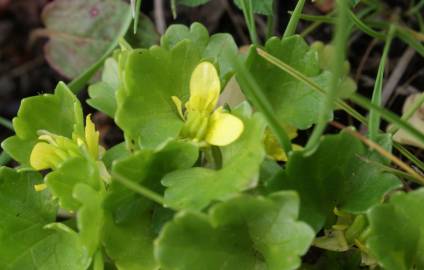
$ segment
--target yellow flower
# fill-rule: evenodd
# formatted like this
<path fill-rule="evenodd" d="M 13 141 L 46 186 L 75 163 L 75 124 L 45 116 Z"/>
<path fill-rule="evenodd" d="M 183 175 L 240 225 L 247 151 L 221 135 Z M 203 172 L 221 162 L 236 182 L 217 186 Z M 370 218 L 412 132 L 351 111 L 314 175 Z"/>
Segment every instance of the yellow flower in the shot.
<path fill-rule="evenodd" d="M 219 77 L 214 65 L 208 62 L 201 62 L 195 69 L 192 74 L 190 82 L 190 97 L 188 101 L 185 105 L 185 112 L 183 112 L 183 106 L 181 100 L 173 95 L 172 99 L 176 106 L 180 116 L 185 122 L 180 135 L 184 138 L 188 138 L 202 145 L 208 145 L 225 146 L 235 141 L 240 136 L 244 129 L 243 122 L 235 116 L 229 113 L 224 112 L 222 107 L 215 108 L 217 104 L 221 88 Z"/>
<path fill-rule="evenodd" d="M 39 131 L 39 141 L 32 150 L 30 157 L 30 163 L 33 168 L 37 170 L 52 169 L 57 169 L 57 167 L 65 161 L 73 157 L 83 156 L 81 148 L 85 148 L 89 155 L 97 161 L 99 158 L 99 152 L 102 148 L 99 145 L 99 132 L 95 130 L 95 127 L 88 114 L 86 120 L 85 135 L 84 139 L 74 135 L 74 139 L 72 139 L 42 130 Z"/>
<path fill-rule="evenodd" d="M 264 142 L 265 150 L 267 154 L 267 156 L 277 161 L 282 161 L 287 162 L 288 158 L 285 152 L 281 147 L 278 142 L 276 137 L 274 135 L 271 130 L 267 129 L 266 128 L 264 138 Z M 297 137 L 297 129 L 291 126 L 287 125 L 283 127 L 286 131 L 288 135 L 289 139 L 293 139 Z M 299 151 L 303 149 L 303 147 L 299 145 L 295 144 L 293 144 L 293 151 Z"/>

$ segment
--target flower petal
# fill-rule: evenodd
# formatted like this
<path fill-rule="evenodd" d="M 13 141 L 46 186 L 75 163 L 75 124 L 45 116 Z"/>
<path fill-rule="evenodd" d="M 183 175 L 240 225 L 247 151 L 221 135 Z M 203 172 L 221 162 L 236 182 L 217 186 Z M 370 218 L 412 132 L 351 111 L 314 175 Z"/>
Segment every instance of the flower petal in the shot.
<path fill-rule="evenodd" d="M 239 138 L 244 129 L 244 125 L 242 121 L 238 118 L 228 113 L 223 113 L 222 108 L 218 108 L 212 115 L 209 121 L 208 131 L 205 139 L 209 144 L 219 146 L 224 146 L 229 144 Z"/>
<path fill-rule="evenodd" d="M 185 120 L 185 119 L 182 108 L 182 101 L 176 96 L 172 96 L 171 98 L 175 105 L 178 113 L 181 119 L 184 120 Z"/>
<path fill-rule="evenodd" d="M 42 170 L 54 167 L 56 163 L 56 159 L 58 159 L 58 158 L 55 153 L 57 148 L 54 146 L 44 142 L 38 142 L 34 147 L 31 153 L 30 158 L 30 163 L 33 168 L 37 170 Z"/>
<path fill-rule="evenodd" d="M 220 80 L 216 69 L 212 63 L 206 62 L 201 62 L 195 69 L 192 74 L 190 82 L 190 98 L 186 105 L 187 110 L 198 111 L 203 111 L 212 112 L 216 105 L 219 97 L 220 91 Z"/>

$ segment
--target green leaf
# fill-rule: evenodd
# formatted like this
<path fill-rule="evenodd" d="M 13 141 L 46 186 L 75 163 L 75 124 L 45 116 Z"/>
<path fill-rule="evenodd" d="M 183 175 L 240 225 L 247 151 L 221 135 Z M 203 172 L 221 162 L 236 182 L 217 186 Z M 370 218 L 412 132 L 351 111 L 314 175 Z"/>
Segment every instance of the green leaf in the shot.
<path fill-rule="evenodd" d="M 247 65 L 249 69 L 267 97 L 272 106 L 275 113 L 282 123 L 290 124 L 299 129 L 307 129 L 317 122 L 325 97 L 283 71 L 269 63 L 256 53 L 254 46 L 250 52 L 247 61 Z M 300 36 L 292 36 L 283 40 L 272 38 L 268 40 L 265 46 L 266 51 L 307 76 L 325 89 L 331 80 L 331 73 L 327 72 L 321 73 L 316 50 L 310 48 Z M 333 116 L 329 115 L 329 119 Z"/>
<path fill-rule="evenodd" d="M 295 269 L 300 265 L 300 256 L 306 252 L 314 237 L 314 232 L 309 226 L 302 222 L 297 221 L 299 206 L 299 200 L 296 194 L 292 192 L 282 192 L 271 195 L 267 198 L 244 195 L 216 205 L 210 211 L 208 216 L 193 212 L 181 212 L 170 222 L 164 227 L 158 239 L 155 254 L 163 270 L 172 269 L 202 269 L 206 270 L 225 269 L 239 270 L 258 269 L 280 270 Z"/>
<path fill-rule="evenodd" d="M 122 68 L 124 72 L 124 86 L 118 92 L 118 108 L 115 118 L 118 125 L 123 129 L 128 140 L 143 147 L 154 148 L 170 138 L 176 138 L 180 132 L 183 122 L 180 118 L 171 97 L 176 95 L 184 102 L 188 100 L 189 94 L 189 83 L 192 71 L 203 58 L 215 62 L 221 71 L 220 75 L 224 83 L 231 74 L 231 65 L 223 55 L 223 51 L 232 50 L 237 51 L 237 46 L 229 35 L 221 34 L 215 35 L 210 38 L 205 27 L 195 22 L 190 29 L 181 25 L 171 26 L 161 40 L 161 47 L 152 47 L 148 50 L 137 50 L 129 51 Z"/>
<path fill-rule="evenodd" d="M 68 270 L 76 270 L 87 269 L 90 263 L 90 259 L 85 248 L 81 245 L 78 235 L 69 229 L 67 231 L 61 230 L 52 230 L 44 227 L 48 224 L 55 221 L 56 215 L 56 205 L 52 201 L 47 191 L 39 192 L 35 191 L 33 185 L 41 183 L 42 179 L 38 173 L 30 172 L 24 172 L 18 173 L 11 169 L 4 167 L 0 169 L 0 212 L 3 216 L 0 220 L 0 269 L 9 270 L 35 269 L 40 270 L 49 270 L 53 269 Z"/>
<path fill-rule="evenodd" d="M 75 199 L 81 203 L 81 205 L 77 213 L 77 223 L 79 231 L 79 237 L 91 256 L 93 256 L 98 248 L 99 248 L 103 231 L 104 221 L 103 201 L 104 193 L 96 190 L 86 184 L 79 183 L 74 186 L 73 195 Z"/>
<path fill-rule="evenodd" d="M 89 67 L 97 61 L 105 52 L 109 50 L 110 44 L 114 43 L 117 35 L 127 23 L 126 16 L 129 10 L 129 5 L 123 1 L 109 0 L 102 1 L 96 0 L 77 0 L 70 2 L 66 0 L 59 0 L 51 3 L 44 9 L 42 19 L 47 28 L 40 31 L 43 35 L 47 35 L 50 39 L 45 48 L 46 58 L 50 65 L 63 75 L 70 78 L 77 77 L 81 72 Z"/>
<path fill-rule="evenodd" d="M 150 204 L 144 200 L 140 200 L 137 207 L 130 213 L 125 222 L 116 223 L 112 215 L 106 217 L 104 238 L 103 241 L 108 256 L 112 259 L 119 270 L 152 270 L 157 269 L 157 264 L 153 255 L 153 242 L 156 236 L 153 232 L 152 225 L 152 216 L 150 207 L 147 208 L 141 204 L 145 203 Z"/>
<path fill-rule="evenodd" d="M 160 182 L 161 178 L 170 172 L 180 169 L 191 168 L 198 158 L 198 148 L 194 145 L 188 142 L 178 141 L 171 141 L 155 150 L 143 149 L 126 158 L 121 159 L 115 162 L 112 170 L 112 174 L 119 174 L 156 192 L 163 193 L 163 188 Z M 119 182 L 112 181 L 109 194 L 106 203 L 106 207 L 113 211 L 115 220 L 119 223 L 126 219 L 127 217 L 132 215 L 133 209 L 137 204 L 141 197 L 123 186 Z"/>
<path fill-rule="evenodd" d="M 106 168 L 111 169 L 113 162 L 122 158 L 128 157 L 130 154 L 126 147 L 125 142 L 122 142 L 110 148 L 106 151 L 102 157 L 102 161 L 106 167 Z"/>
<path fill-rule="evenodd" d="M 389 270 L 397 270 L 424 269 L 424 216 L 422 213 L 422 208 L 424 204 L 424 189 L 420 189 L 409 193 L 401 193 L 392 197 L 388 203 L 376 206 L 368 213 L 370 228 L 367 241 L 367 245 L 371 253 L 383 268 Z"/>
<path fill-rule="evenodd" d="M 85 183 L 99 191 L 102 184 L 96 165 L 81 157 L 77 157 L 66 161 L 56 170 L 48 174 L 45 179 L 47 185 L 53 195 L 59 199 L 60 206 L 65 209 L 75 211 L 80 207 L 80 203 L 73 195 L 74 189 L 78 183 Z"/>
<path fill-rule="evenodd" d="M 391 174 L 382 172 L 380 168 L 363 159 L 386 163 L 375 153 L 371 152 L 358 140 L 346 132 L 335 135 L 326 136 L 322 141 L 317 151 L 308 157 L 304 157 L 301 152 L 294 152 L 289 159 L 285 171 L 273 181 L 275 186 L 269 189 L 276 190 L 281 188 L 287 190 L 294 190 L 298 192 L 302 202 L 300 214 L 301 218 L 310 224 L 316 231 L 320 230 L 335 207 L 357 214 L 366 212 L 372 206 L 379 203 L 386 193 L 401 186 L 400 180 Z"/>
<path fill-rule="evenodd" d="M 117 105 L 115 96 L 118 89 L 120 85 L 119 74 L 119 69 L 117 61 L 113 58 L 108 58 L 105 62 L 101 81 L 94 84 L 89 87 L 88 92 L 90 99 L 87 99 L 87 103 L 94 108 L 104 113 L 113 118 L 115 114 Z"/>
<path fill-rule="evenodd" d="M 178 209 L 191 209 L 200 210 L 207 206 L 214 200 L 224 200 L 240 192 L 256 186 L 260 167 L 265 155 L 262 141 L 265 127 L 265 121 L 261 114 L 256 114 L 250 119 L 238 115 L 244 122 L 245 128 L 240 138 L 232 144 L 223 148 L 223 168 L 217 171 L 205 168 L 197 167 L 189 169 L 172 172 L 163 178 L 162 182 L 167 188 L 165 192 L 165 200 L 166 204 Z"/>
<path fill-rule="evenodd" d="M 182 120 L 179 117 L 171 98 L 173 96 L 178 96 L 185 102 L 188 98 L 188 86 L 190 77 L 194 68 L 200 60 L 200 53 L 196 47 L 191 46 L 189 41 L 185 41 L 180 43 L 170 51 L 164 49 L 160 47 L 153 47 L 148 50 L 134 50 L 129 53 L 125 69 L 124 87 L 118 91 L 119 98 L 115 120 L 119 127 L 123 129 L 127 137 L 128 137 L 144 147 L 155 148 L 168 139 L 177 137 L 183 124 Z"/>
<path fill-rule="evenodd" d="M 311 48 L 313 48 L 317 50 L 320 68 L 326 71 L 331 71 L 332 67 L 331 66 L 334 60 L 333 60 L 336 56 L 335 49 L 332 44 L 325 44 L 319 41 L 311 44 Z M 350 69 L 350 64 L 347 60 L 344 61 L 343 70 L 341 73 L 342 78 L 340 80 L 340 84 L 337 95 L 342 98 L 347 98 L 353 93 L 357 90 L 357 86 L 354 80 L 349 77 Z"/>
<path fill-rule="evenodd" d="M 23 99 L 17 115 L 13 120 L 13 124 L 16 135 L 5 140 L 2 144 L 2 148 L 12 157 L 23 165 L 29 166 L 29 157 L 32 149 L 35 144 L 38 137 L 37 131 L 41 130 L 45 130 L 55 134 L 71 138 L 74 130 L 83 130 L 82 115 L 82 108 L 77 98 L 67 87 L 64 83 L 60 82 L 56 88 L 54 94 L 47 94 L 30 97 Z"/>
<path fill-rule="evenodd" d="M 201 23 L 193 23 L 189 28 L 184 25 L 171 25 L 161 39 L 161 46 L 169 50 L 176 46 L 180 42 L 184 40 L 192 40 L 192 46 L 196 46 L 202 52 L 202 58 L 207 59 L 215 63 L 219 69 L 220 76 L 224 86 L 232 75 L 233 71 L 232 65 L 226 54 L 229 53 L 238 53 L 238 48 L 232 36 L 225 33 L 220 33 L 209 36 L 207 29 Z"/>
<path fill-rule="evenodd" d="M 176 0 L 176 3 L 179 4 L 188 6 L 193 7 L 205 4 L 211 0 Z"/>
<path fill-rule="evenodd" d="M 156 269 L 156 264 L 153 255 L 153 241 L 155 237 L 154 220 L 158 210 L 153 207 L 153 203 L 129 190 L 113 180 L 105 206 L 112 213 L 106 217 L 105 237 L 103 241 L 105 245 L 108 255 L 113 259 L 120 270 L 133 270 Z M 146 149 L 137 152 L 130 156 L 121 159 L 114 164 L 113 168 L 113 172 L 135 181 L 148 188 L 157 192 L 162 192 L 163 188 L 160 184 L 160 179 L 167 173 L 178 169 L 189 168 L 195 163 L 198 157 L 198 151 L 197 147 L 190 143 L 179 141 L 171 141 L 155 151 Z"/>
<path fill-rule="evenodd" d="M 272 15 L 273 13 L 273 1 L 275 0 L 260 0 L 262 1 L 255 0 L 251 0 L 252 2 L 253 8 L 253 12 L 256 13 L 264 15 Z M 241 1 L 244 1 L 242 0 L 234 0 L 234 2 L 241 10 L 242 8 Z"/>

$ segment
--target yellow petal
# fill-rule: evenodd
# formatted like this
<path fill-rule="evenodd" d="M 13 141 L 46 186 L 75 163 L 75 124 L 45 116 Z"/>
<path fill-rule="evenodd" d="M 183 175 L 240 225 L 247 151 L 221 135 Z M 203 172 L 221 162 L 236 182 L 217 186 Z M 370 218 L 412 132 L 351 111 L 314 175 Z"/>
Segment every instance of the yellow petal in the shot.
<path fill-rule="evenodd" d="M 99 133 L 100 132 L 96 131 L 95 126 L 91 119 L 90 115 L 87 115 L 86 119 L 85 134 L 85 138 L 88 150 L 90 154 L 94 159 L 98 159 L 99 153 Z"/>
<path fill-rule="evenodd" d="M 228 113 L 223 113 L 222 108 L 218 108 L 211 116 L 209 122 L 207 134 L 205 139 L 209 144 L 219 146 L 224 146 L 229 144 L 239 138 L 244 129 L 244 125 L 242 121 L 238 118 Z"/>
<path fill-rule="evenodd" d="M 177 109 L 177 111 L 179 115 L 182 120 L 185 120 L 182 109 L 182 101 L 176 96 L 172 96 L 171 98 L 175 105 Z"/>
<path fill-rule="evenodd" d="M 34 189 L 36 192 L 40 192 L 46 189 L 47 187 L 48 186 L 44 183 L 40 184 L 36 184 L 34 185 Z"/>
<path fill-rule="evenodd" d="M 31 153 L 30 158 L 30 163 L 33 168 L 37 170 L 42 170 L 54 167 L 56 163 L 56 161 L 59 161 L 55 153 L 57 148 L 54 146 L 44 142 L 38 142 L 34 147 Z"/>
<path fill-rule="evenodd" d="M 216 69 L 212 63 L 206 62 L 201 62 L 195 69 L 192 74 L 190 82 L 190 98 L 186 106 L 187 110 L 198 111 L 203 111 L 212 112 L 216 105 L 219 97 L 220 91 L 220 80 Z"/>
<path fill-rule="evenodd" d="M 283 127 L 287 134 L 290 140 L 291 140 L 297 137 L 298 133 L 297 135 L 297 128 L 296 128 L 293 126 L 289 124 L 284 124 Z"/>

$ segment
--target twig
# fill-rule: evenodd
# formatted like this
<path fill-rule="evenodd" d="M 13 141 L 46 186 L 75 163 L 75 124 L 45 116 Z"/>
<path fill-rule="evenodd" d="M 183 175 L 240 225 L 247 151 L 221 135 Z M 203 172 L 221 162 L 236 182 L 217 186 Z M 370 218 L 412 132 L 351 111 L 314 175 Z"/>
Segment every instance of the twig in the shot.
<path fill-rule="evenodd" d="M 375 46 L 376 45 L 378 40 L 377 39 L 373 39 L 370 43 L 365 52 L 358 66 L 358 68 L 355 77 L 355 81 L 358 82 L 359 80 L 365 65 L 369 57 L 372 50 Z"/>
<path fill-rule="evenodd" d="M 163 0 L 154 0 L 154 18 L 156 26 L 158 31 L 161 35 L 165 32 L 166 26 L 165 18 L 163 10 Z"/>
<path fill-rule="evenodd" d="M 382 97 L 382 106 L 386 105 L 388 101 L 393 94 L 394 91 L 405 71 L 408 66 L 409 63 L 412 59 L 415 53 L 414 49 L 410 47 L 404 53 L 393 71 L 390 76 L 383 90 Z"/>

